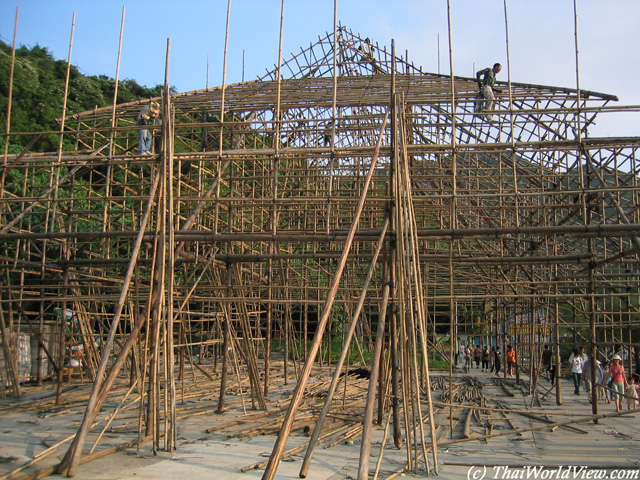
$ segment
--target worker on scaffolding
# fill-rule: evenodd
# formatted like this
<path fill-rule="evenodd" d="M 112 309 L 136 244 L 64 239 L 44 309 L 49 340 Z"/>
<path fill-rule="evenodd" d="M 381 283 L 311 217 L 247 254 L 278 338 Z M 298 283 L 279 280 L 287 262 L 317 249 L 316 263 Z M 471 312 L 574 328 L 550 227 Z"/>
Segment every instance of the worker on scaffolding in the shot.
<path fill-rule="evenodd" d="M 358 50 L 362 56 L 362 60 L 371 64 L 375 73 L 382 73 L 382 71 L 377 64 L 375 59 L 374 54 L 375 49 L 371 43 L 370 39 L 367 37 L 364 42 L 359 45 Z"/>
<path fill-rule="evenodd" d="M 370 39 L 367 37 L 363 43 L 362 42 L 358 48 L 365 60 L 369 61 L 373 58 L 373 54 L 374 48 L 371 44 Z"/>
<path fill-rule="evenodd" d="M 152 102 L 149 104 L 144 106 L 140 111 L 137 118 L 136 126 L 143 126 L 154 125 L 155 120 L 159 118 L 160 110 L 160 106 L 158 102 Z M 149 129 L 143 128 L 138 131 L 139 135 L 139 145 L 140 155 L 154 155 L 151 151 L 152 143 L 152 135 Z"/>
<path fill-rule="evenodd" d="M 495 63 L 492 68 L 486 68 L 477 72 L 476 77 L 479 89 L 477 96 L 476 94 L 474 111 L 478 116 L 482 116 L 483 112 L 492 111 L 495 103 L 495 92 L 499 92 L 499 90 L 495 89 L 496 74 L 500 72 L 502 67 L 500 63 Z M 489 114 L 485 114 L 484 117 L 487 121 L 493 121 L 493 115 Z"/>

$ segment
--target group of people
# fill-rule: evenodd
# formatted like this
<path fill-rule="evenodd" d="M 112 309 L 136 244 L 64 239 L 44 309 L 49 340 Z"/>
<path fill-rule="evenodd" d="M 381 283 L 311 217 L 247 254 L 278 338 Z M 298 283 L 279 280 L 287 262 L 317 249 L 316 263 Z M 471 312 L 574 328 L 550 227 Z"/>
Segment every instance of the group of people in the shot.
<path fill-rule="evenodd" d="M 500 91 L 495 88 L 496 76 L 502 68 L 500 63 L 495 63 L 492 67 L 483 69 L 477 72 L 476 79 L 479 90 L 475 100 L 474 111 L 476 115 L 489 121 L 493 121 L 493 115 L 487 112 L 492 111 L 495 103 L 495 93 Z M 161 126 L 160 111 L 160 103 L 153 101 L 148 104 L 144 105 L 138 114 L 136 121 L 136 125 L 140 127 L 154 126 L 157 130 Z M 154 145 L 154 137 L 151 130 L 147 128 L 141 128 L 138 130 L 139 140 L 139 147 L 140 155 L 153 155 L 152 146 L 155 146 L 156 154 L 160 151 L 159 137 L 157 137 Z M 363 55 L 370 57 L 373 49 L 367 37 L 364 44 L 359 47 Z M 326 146 L 332 140 L 326 132 L 324 138 Z"/>
<path fill-rule="evenodd" d="M 574 383 L 574 395 L 580 395 L 580 385 L 584 382 L 584 390 L 590 394 L 592 390 L 593 367 L 596 372 L 598 398 L 609 404 L 613 399 L 617 412 L 622 411 L 623 399 L 626 399 L 627 409 L 635 409 L 639 406 L 640 388 L 636 383 L 633 375 L 627 376 L 622 361 L 622 357 L 617 353 L 612 356 L 611 363 L 607 362 L 602 363 L 597 359 L 594 363 L 591 357 L 585 353 L 584 347 L 574 349 L 572 354 L 569 358 L 570 373 Z"/>
<path fill-rule="evenodd" d="M 465 345 L 465 342 L 461 342 L 458 351 L 457 359 L 456 363 L 463 362 L 463 368 L 465 372 L 470 372 L 474 364 L 477 369 L 481 368 L 481 372 L 490 372 L 499 375 L 502 365 L 502 355 L 500 347 L 493 347 L 490 349 L 486 345 L 482 348 L 477 344 L 474 349 L 472 344 Z M 506 355 L 506 372 L 507 376 L 513 376 L 515 373 L 516 357 L 515 351 L 511 345 L 508 345 Z"/>
<path fill-rule="evenodd" d="M 580 347 L 574 350 L 568 361 L 569 375 L 574 384 L 574 395 L 580 395 L 582 384 L 589 397 L 592 390 L 592 367 L 596 372 L 596 389 L 599 399 L 609 403 L 614 402 L 617 411 L 622 410 L 623 399 L 627 399 L 627 409 L 636 409 L 640 404 L 640 385 L 637 384 L 633 375 L 627 376 L 619 352 L 614 354 L 610 363 L 592 362 L 590 356 L 586 354 L 584 348 Z M 465 372 L 470 372 L 474 367 L 484 372 L 499 374 L 502 366 L 502 355 L 499 347 L 494 347 L 490 349 L 486 346 L 467 344 L 463 340 L 458 347 L 456 363 L 463 362 L 463 368 Z M 548 345 L 544 345 L 541 361 L 543 370 L 546 374 L 546 379 L 554 385 L 557 374 L 555 357 Z M 512 345 L 507 345 L 505 364 L 507 377 L 514 375 L 517 361 L 516 352 Z"/>
<path fill-rule="evenodd" d="M 489 121 L 493 121 L 493 115 L 487 112 L 492 111 L 495 103 L 495 93 L 500 91 L 495 88 L 496 76 L 502 68 L 500 63 L 495 63 L 492 67 L 483 69 L 477 72 L 476 79 L 479 90 L 475 100 L 474 111 L 476 115 Z M 158 102 L 153 101 L 148 104 L 144 105 L 137 116 L 136 125 L 140 127 L 153 126 L 157 129 L 161 125 L 160 112 L 160 106 Z M 140 155 L 153 155 L 152 149 L 154 137 L 149 128 L 142 128 L 138 130 Z M 359 47 L 363 55 L 370 57 L 373 49 L 367 37 L 364 44 Z M 156 139 L 155 146 L 156 154 L 159 150 L 158 139 Z M 332 140 L 325 134 L 325 145 Z"/>

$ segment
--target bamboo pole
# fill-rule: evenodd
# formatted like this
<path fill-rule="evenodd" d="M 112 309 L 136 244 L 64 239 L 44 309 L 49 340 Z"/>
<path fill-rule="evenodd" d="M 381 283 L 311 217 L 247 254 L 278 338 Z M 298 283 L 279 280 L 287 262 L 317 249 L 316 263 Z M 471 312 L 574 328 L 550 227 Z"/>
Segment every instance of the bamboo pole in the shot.
<path fill-rule="evenodd" d="M 14 23 L 14 29 L 9 77 L 9 83 L 7 95 L 7 107 L 5 133 L 6 133 L 5 140 L 2 168 L 2 172 L 0 172 L 0 199 L 4 198 L 4 186 L 7 169 L 9 143 L 10 139 L 11 121 L 12 97 L 13 89 L 14 71 L 15 63 L 16 43 L 18 20 L 19 8 L 17 5 Z M 33 137 L 37 139 L 38 137 Z"/>
<path fill-rule="evenodd" d="M 570 426 L 576 423 L 584 423 L 592 421 L 596 419 L 608 418 L 612 418 L 633 413 L 637 413 L 640 409 L 634 409 L 636 410 L 631 410 L 612 413 L 593 415 L 578 417 L 572 420 L 550 423 L 541 426 L 529 427 L 513 431 L 493 433 L 493 434 L 440 442 L 439 444 L 441 447 L 455 444 L 473 441 L 478 441 L 497 437 L 530 432 L 548 429 L 555 427 L 559 427 Z"/>
<path fill-rule="evenodd" d="M 223 361 L 221 369 L 221 379 L 220 388 L 217 411 L 219 414 L 225 411 L 225 398 L 227 385 L 229 349 L 231 344 L 231 320 L 229 307 L 226 305 L 222 308 L 225 313 L 224 320 L 223 347 Z M 231 263 L 227 263 L 226 274 L 226 281 L 227 295 L 231 298 L 231 289 L 232 281 L 231 277 L 232 273 L 232 267 Z"/>
<path fill-rule="evenodd" d="M 383 297 L 381 303 L 375 345 L 373 355 L 373 361 L 366 400 L 361 446 L 358 471 L 358 480 L 364 480 L 369 478 L 369 462 L 371 447 L 371 442 L 375 396 L 377 386 L 379 369 L 385 334 L 385 324 L 391 287 L 388 273 L 383 289 Z M 379 398 L 380 403 L 383 398 Z"/>
<path fill-rule="evenodd" d="M 68 476 L 73 476 L 76 472 L 81 452 L 89 427 L 102 405 L 102 392 L 110 387 L 106 380 L 103 380 L 118 325 L 128 290 L 136 265 L 143 237 L 143 233 L 151 214 L 151 210 L 154 204 L 154 199 L 160 180 L 160 168 L 155 175 L 146 210 L 141 223 L 140 231 L 133 249 L 131 260 L 118 301 L 115 306 L 111 328 L 102 351 L 102 355 L 91 394 L 82 423 L 77 435 L 62 461 L 56 468 L 57 473 L 67 472 Z M 131 334 L 130 339 L 146 322 L 143 315 L 139 320 Z M 118 361 L 112 367 L 110 374 L 114 372 Z"/>
<path fill-rule="evenodd" d="M 321 343 L 325 327 L 329 319 L 334 300 L 346 261 L 364 205 L 369 186 L 374 172 L 378 155 L 373 157 L 368 174 L 365 180 L 349 234 L 344 244 L 343 253 L 336 268 L 326 301 L 318 323 L 317 329 L 310 348 L 308 356 L 297 384 L 288 410 L 263 476 L 263 480 L 269 480 L 273 479 L 298 408 L 301 402 L 308 379 Z M 388 116 L 387 114 L 381 128 L 380 135 L 378 139 L 378 147 L 381 144 Z"/>
<path fill-rule="evenodd" d="M 177 127 L 165 133 L 180 146 L 181 154 L 165 147 L 178 167 L 166 188 L 167 205 L 176 209 L 164 220 L 176 222 L 172 241 L 151 221 L 142 241 L 150 243 L 135 264 L 140 267 L 127 300 L 133 305 L 162 301 L 163 316 L 175 304 L 178 311 L 162 318 L 160 344 L 165 353 L 159 380 L 170 386 L 169 353 L 196 343 L 187 330 L 196 324 L 204 336 L 222 338 L 216 331 L 225 303 L 231 327 L 242 318 L 258 349 L 262 347 L 253 322 L 264 314 L 251 311 L 259 302 L 275 326 L 284 322 L 287 353 L 298 362 L 296 308 L 302 303 L 306 329 L 315 326 L 315 306 L 324 303 L 330 287 L 330 262 L 340 260 L 367 163 L 373 154 L 392 157 L 403 147 L 410 162 L 409 183 L 416 191 L 412 204 L 403 204 L 383 242 L 420 254 L 392 261 L 393 281 L 408 286 L 401 299 L 391 299 L 391 370 L 395 433 L 400 434 L 399 414 L 406 416 L 412 470 L 425 456 L 419 454 L 421 431 L 417 390 L 404 386 L 404 410 L 398 410 L 400 387 L 393 378 L 423 387 L 428 376 L 423 361 L 416 365 L 416 349 L 435 348 L 431 336 L 423 343 L 426 326 L 445 327 L 441 312 L 449 305 L 449 330 L 457 304 L 475 308 L 482 300 L 519 301 L 494 307 L 507 326 L 508 315 L 537 311 L 543 301 L 554 301 L 554 335 L 589 325 L 589 339 L 577 333 L 575 338 L 599 349 L 622 343 L 635 327 L 637 283 L 629 273 L 638 254 L 637 199 L 637 138 L 586 138 L 586 131 L 598 113 L 637 111 L 638 107 L 603 107 L 616 97 L 578 90 L 511 83 L 509 72 L 509 121 L 480 127 L 468 121 L 474 79 L 408 74 L 418 70 L 378 47 L 375 65 L 357 54 L 358 37 L 337 26 L 334 7 L 334 32 L 280 67 L 260 81 L 231 85 L 170 96 L 173 112 L 164 116 Z M 23 305 L 39 305 L 39 319 L 44 327 L 50 300 L 79 311 L 101 331 L 106 323 L 105 306 L 116 303 L 138 231 L 135 226 L 144 210 L 154 161 L 135 157 L 125 139 L 135 130 L 129 117 L 144 103 L 139 101 L 69 116 L 54 135 L 74 135 L 76 152 L 28 153 L 43 133 L 9 132 L 3 136 L 14 147 L 24 133 L 31 141 L 20 154 L 5 155 L 1 176 L 20 180 L 2 184 L 4 216 L 0 236 L 3 277 L 30 280 L 30 272 L 40 272 L 38 285 L 4 284 L 2 305 L 10 323 L 25 316 Z M 370 192 L 336 298 L 351 315 L 362 285 L 362 262 L 371 261 L 380 223 L 398 197 L 391 187 L 406 188 L 407 176 L 396 174 L 394 160 L 374 173 L 375 194 Z M 379 128 L 390 94 L 398 85 L 412 107 L 395 118 L 393 130 L 377 151 L 371 131 Z M 225 148 L 199 153 L 202 110 L 219 111 L 223 116 L 219 139 Z M 156 275 L 151 253 L 163 236 L 168 257 L 176 255 L 167 270 L 164 299 L 158 300 L 147 281 Z M 271 382 L 271 348 L 267 346 L 264 368 L 240 373 L 241 388 L 264 372 L 264 393 Z M 166 401 L 155 410 L 160 422 L 171 422 L 171 400 L 154 387 L 150 401 Z M 334 143 L 322 146 L 315 137 L 329 117 L 341 120 L 333 125 Z M 231 280 L 231 290 L 216 279 L 226 263 L 237 265 L 242 273 Z M 143 385 L 151 346 L 137 343 Z M 169 321 L 179 323 L 181 346 L 170 346 Z M 518 352 L 537 346 L 522 334 Z M 113 346 L 117 348 L 127 327 L 117 327 Z M 314 72 L 329 71 L 333 64 L 333 78 L 313 78 Z M 371 302 L 379 302 L 382 288 L 368 294 Z M 574 318 L 561 318 L 566 305 L 574 309 Z M 98 211 L 98 227 L 83 228 Z M 238 327 L 229 341 L 237 343 L 244 330 Z M 44 175 L 50 183 L 36 186 L 32 180 Z M 394 130 L 404 120 L 404 140 Z M 207 258 L 208 247 L 218 252 L 215 259 Z M 425 282 L 419 294 L 410 285 Z M 151 417 L 148 428 L 162 429 Z M 412 324 L 412 302 L 419 306 Z M 509 40 L 505 0 L 506 47 Z M 279 131 L 274 145 L 271 125 Z M 281 71 L 291 71 L 292 79 L 283 78 Z M 45 217 L 36 230 L 33 219 Z M 316 59 L 317 47 L 327 58 Z M 273 266 L 280 261 L 280 278 Z"/>
<path fill-rule="evenodd" d="M 316 425 L 311 436 L 299 474 L 300 478 L 306 478 L 310 465 L 311 458 L 321 430 L 331 405 L 338 383 L 343 366 L 350 349 L 351 341 L 355 332 L 366 296 L 367 290 L 377 264 L 377 258 L 384 244 L 384 238 L 386 230 L 389 224 L 389 219 L 387 218 L 383 227 L 381 236 L 379 238 L 374 257 L 367 274 L 358 303 L 353 313 L 340 355 L 336 363 L 332 380 L 326 395 L 325 402 L 316 422 Z M 386 315 L 386 310 L 380 309 L 381 315 Z"/>
<path fill-rule="evenodd" d="M 17 354 L 13 333 L 10 328 L 7 327 L 3 308 L 0 308 L 0 330 L 2 341 L 2 345 L 5 363 L 5 366 L 11 380 L 13 392 L 15 397 L 20 398 L 21 394 L 20 385 L 20 381 L 17 363 Z"/>

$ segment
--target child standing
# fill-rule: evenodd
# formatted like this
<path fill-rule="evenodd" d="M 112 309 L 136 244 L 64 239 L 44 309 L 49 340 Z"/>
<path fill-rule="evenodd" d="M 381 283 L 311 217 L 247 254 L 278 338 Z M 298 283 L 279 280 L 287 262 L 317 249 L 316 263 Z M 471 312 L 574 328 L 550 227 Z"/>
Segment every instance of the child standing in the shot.
<path fill-rule="evenodd" d="M 607 404 L 610 403 L 610 394 L 606 384 L 606 380 L 609 376 L 609 362 L 605 361 L 602 365 L 602 377 L 598 385 L 598 397 L 600 400 L 604 399 Z"/>
<path fill-rule="evenodd" d="M 638 394 L 635 383 L 635 379 L 632 375 L 628 380 L 628 384 L 626 389 L 625 394 L 627 398 L 627 405 L 628 409 L 635 409 L 638 405 Z"/>

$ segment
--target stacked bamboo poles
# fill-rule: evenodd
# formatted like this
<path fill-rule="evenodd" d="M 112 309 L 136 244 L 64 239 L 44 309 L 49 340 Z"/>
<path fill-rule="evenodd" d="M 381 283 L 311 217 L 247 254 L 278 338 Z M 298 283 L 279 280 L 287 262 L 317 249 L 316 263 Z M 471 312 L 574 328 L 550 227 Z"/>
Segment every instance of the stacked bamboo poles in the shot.
<path fill-rule="evenodd" d="M 435 427 L 431 402 L 431 393 L 428 362 L 427 331 L 427 324 L 418 246 L 416 235 L 416 222 L 409 164 L 409 157 L 404 147 L 407 140 L 406 122 L 404 117 L 405 105 L 402 95 L 395 95 L 394 100 L 394 108 L 397 131 L 396 152 L 394 159 L 394 217 L 395 221 L 397 257 L 398 318 L 400 323 L 399 354 L 403 383 L 402 381 L 408 461 L 409 468 L 416 473 L 418 453 L 411 455 L 411 448 L 421 443 L 423 449 L 422 457 L 425 462 L 426 472 L 430 471 L 426 448 L 427 443 L 422 421 L 420 385 L 424 385 L 427 400 L 434 466 L 434 472 L 438 469 Z"/>

